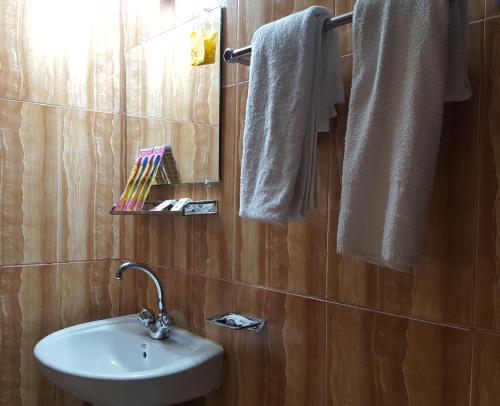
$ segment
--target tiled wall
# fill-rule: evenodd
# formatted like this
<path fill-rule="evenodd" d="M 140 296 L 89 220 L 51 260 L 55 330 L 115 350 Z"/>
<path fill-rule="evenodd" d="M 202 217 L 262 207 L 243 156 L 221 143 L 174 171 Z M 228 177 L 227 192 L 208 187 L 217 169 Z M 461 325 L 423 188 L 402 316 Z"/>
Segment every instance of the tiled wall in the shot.
<path fill-rule="evenodd" d="M 68 405 L 81 403 L 58 390 L 41 375 L 32 356 L 33 347 L 39 339 L 53 331 L 69 325 L 120 314 L 121 286 L 111 277 L 119 256 L 119 220 L 107 213 L 120 192 L 122 153 L 124 142 L 120 115 L 122 90 L 120 0 L 90 0 L 69 2 L 65 0 L 0 0 L 0 406 Z"/>
<path fill-rule="evenodd" d="M 127 219 L 122 230 L 122 257 L 152 263 L 161 275 L 167 288 L 168 305 L 177 323 L 224 343 L 229 364 L 222 390 L 197 403 L 214 405 L 447 406 L 496 406 L 500 404 L 500 254 L 499 229 L 500 199 L 496 180 L 500 177 L 500 34 L 500 8 L 490 0 L 470 0 L 470 75 L 474 90 L 472 101 L 447 105 L 424 256 L 414 275 L 402 274 L 337 255 L 335 247 L 343 148 L 347 109 L 343 106 L 332 134 L 319 136 L 318 177 L 318 210 L 304 222 L 284 228 L 244 221 L 238 217 L 241 145 L 247 90 L 248 68 L 240 65 L 225 65 L 223 83 L 222 162 L 222 183 L 211 187 L 187 186 L 175 194 L 220 199 L 220 215 L 206 218 L 155 218 Z M 351 10 L 355 1 L 333 0 L 314 1 L 226 0 L 224 46 L 236 47 L 248 45 L 256 28 L 265 23 L 318 3 L 340 14 Z M 205 324 L 204 318 L 230 310 L 266 318 L 268 329 L 259 335 L 248 332 L 232 332 Z M 344 76 L 348 96 L 352 64 L 350 26 L 341 28 Z M 155 302 L 151 286 L 145 299 L 143 279 L 123 295 L 132 303 Z M 169 195 L 165 191 L 156 191 L 161 198 Z"/>
<path fill-rule="evenodd" d="M 142 260 L 154 266 L 164 282 L 168 306 L 177 324 L 223 343 L 227 356 L 227 369 L 222 389 L 192 404 L 223 405 L 435 406 L 497 406 L 500 402 L 500 250 L 498 218 L 500 200 L 496 179 L 500 177 L 500 74 L 500 7 L 489 0 L 471 0 L 470 71 L 475 96 L 470 102 L 448 105 L 422 266 L 412 275 L 401 274 L 335 255 L 335 244 L 346 108 L 342 107 L 334 131 L 319 138 L 318 171 L 318 211 L 305 222 L 284 228 L 243 221 L 238 217 L 239 173 L 248 74 L 245 66 L 224 65 L 221 183 L 210 187 L 188 185 L 175 190 L 175 195 L 219 199 L 221 215 L 202 218 L 127 218 L 116 224 L 106 210 L 119 192 L 126 150 L 123 84 L 123 48 L 131 47 L 175 25 L 179 18 L 194 15 L 210 1 L 184 0 L 121 0 L 91 1 L 64 8 L 64 0 L 0 0 L 0 405 L 67 405 L 80 403 L 51 386 L 37 371 L 31 353 L 34 343 L 46 334 L 64 326 L 112 315 L 133 313 L 148 302 L 155 307 L 153 286 L 138 275 L 128 274 L 120 286 L 112 277 L 118 258 Z M 245 46 L 258 26 L 314 4 L 322 4 L 340 14 L 351 9 L 355 0 L 223 0 L 226 10 L 224 46 Z M 262 334 L 230 331 L 205 324 L 206 317 L 230 310 L 264 317 L 269 323 Z M 351 65 L 349 26 L 342 29 L 343 68 L 348 95 Z M 55 41 L 67 41 L 51 49 L 46 44 Z M 118 17 L 121 13 L 124 21 L 122 37 Z M 35 16 L 43 14 L 46 21 L 42 26 Z M 48 13 L 55 6 L 63 7 L 59 13 Z M 166 195 L 164 189 L 154 191 L 161 197 Z"/>

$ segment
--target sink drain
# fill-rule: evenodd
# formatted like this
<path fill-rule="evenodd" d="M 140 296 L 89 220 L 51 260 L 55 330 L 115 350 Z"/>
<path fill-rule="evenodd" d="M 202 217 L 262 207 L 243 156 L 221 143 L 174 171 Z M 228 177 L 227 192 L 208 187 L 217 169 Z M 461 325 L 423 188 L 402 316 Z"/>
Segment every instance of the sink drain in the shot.
<path fill-rule="evenodd" d="M 148 345 L 147 343 L 143 343 L 142 342 L 141 347 L 143 351 L 142 352 L 142 356 L 145 360 L 146 357 L 147 359 L 148 353 L 147 354 Z"/>

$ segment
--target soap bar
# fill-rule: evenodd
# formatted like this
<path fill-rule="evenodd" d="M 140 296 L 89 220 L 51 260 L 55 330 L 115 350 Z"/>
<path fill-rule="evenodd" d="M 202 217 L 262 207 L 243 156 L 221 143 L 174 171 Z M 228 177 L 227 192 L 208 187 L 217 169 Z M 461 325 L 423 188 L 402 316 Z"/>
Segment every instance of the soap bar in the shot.
<path fill-rule="evenodd" d="M 192 199 L 188 198 L 182 198 L 177 201 L 177 202 L 171 209 L 170 211 L 173 212 L 181 212 L 185 204 L 186 204 L 192 201 Z"/>
<path fill-rule="evenodd" d="M 178 200 L 173 199 L 169 199 L 164 201 L 150 210 L 151 211 L 162 211 L 165 209 L 169 209 L 174 206 L 177 201 Z"/>

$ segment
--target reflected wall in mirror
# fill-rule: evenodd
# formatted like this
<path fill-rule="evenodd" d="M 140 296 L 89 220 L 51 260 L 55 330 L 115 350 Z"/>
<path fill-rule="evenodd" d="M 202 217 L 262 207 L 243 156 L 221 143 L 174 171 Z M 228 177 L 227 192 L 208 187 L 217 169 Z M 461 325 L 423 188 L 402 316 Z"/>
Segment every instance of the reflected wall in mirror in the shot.
<path fill-rule="evenodd" d="M 203 11 L 196 17 L 188 17 L 171 28 L 125 51 L 126 89 L 126 119 L 127 165 L 132 165 L 139 149 L 161 145 L 171 145 L 183 183 L 220 182 L 219 171 L 220 65 L 221 7 L 212 9 Z M 209 33 L 214 31 L 218 33 L 214 63 L 192 66 L 192 36 Z"/>

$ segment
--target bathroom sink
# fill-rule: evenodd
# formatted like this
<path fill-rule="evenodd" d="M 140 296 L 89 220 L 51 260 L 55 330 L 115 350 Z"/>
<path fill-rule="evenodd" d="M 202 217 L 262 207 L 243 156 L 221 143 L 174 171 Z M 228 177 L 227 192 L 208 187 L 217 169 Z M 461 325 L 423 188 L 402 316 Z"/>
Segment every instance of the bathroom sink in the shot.
<path fill-rule="evenodd" d="M 175 404 L 204 395 L 216 389 L 221 381 L 223 370 L 223 349 L 219 344 L 176 327 L 171 327 L 169 339 L 152 340 L 138 323 L 135 315 L 121 317 L 81 324 L 58 331 L 42 339 L 34 348 L 34 354 L 46 376 L 59 387 L 80 399 L 98 405 L 147 406 Z"/>

